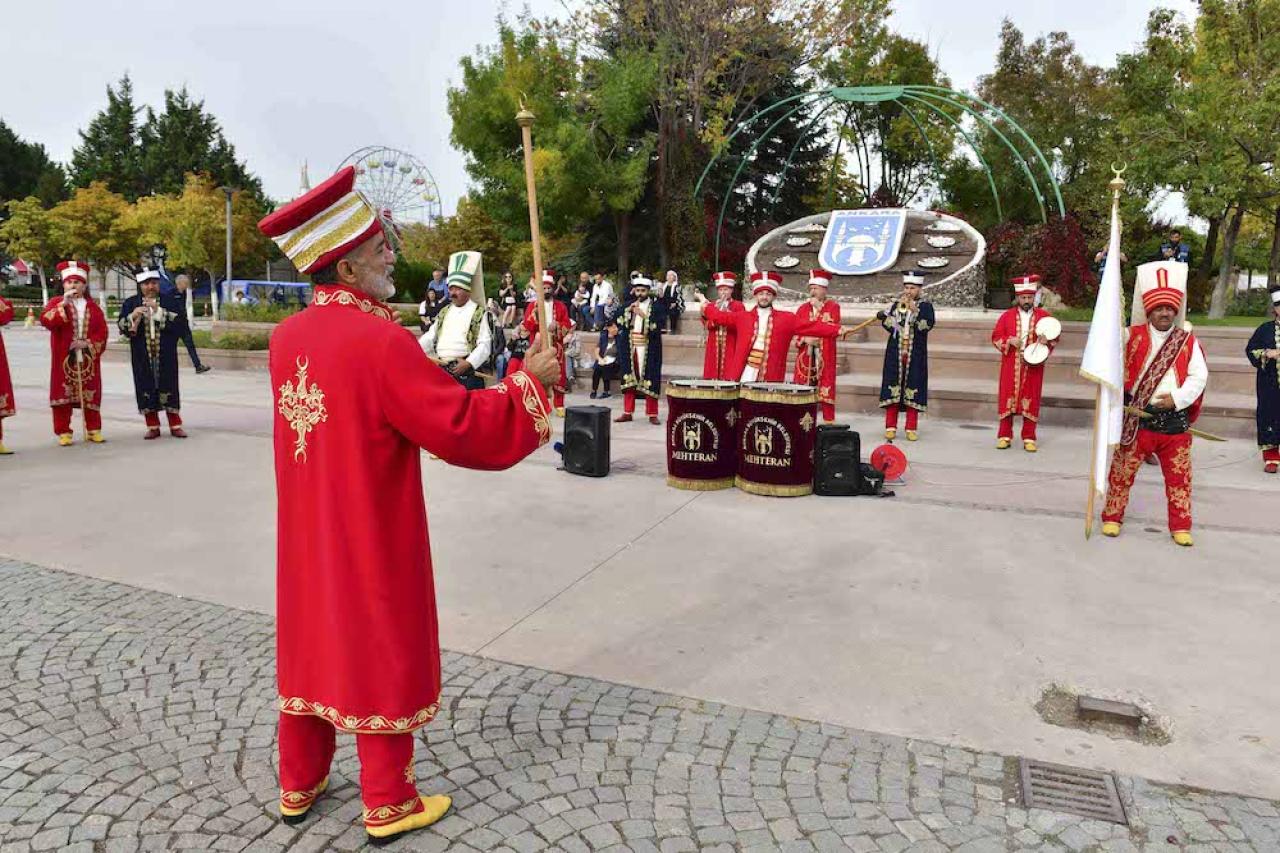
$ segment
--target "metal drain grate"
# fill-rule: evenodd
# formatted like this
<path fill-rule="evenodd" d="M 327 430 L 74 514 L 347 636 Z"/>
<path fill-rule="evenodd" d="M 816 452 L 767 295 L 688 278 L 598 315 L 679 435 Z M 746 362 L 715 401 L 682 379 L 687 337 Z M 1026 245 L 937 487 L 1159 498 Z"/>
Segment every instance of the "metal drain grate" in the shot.
<path fill-rule="evenodd" d="M 1022 802 L 1025 807 L 1046 809 L 1124 825 L 1129 824 L 1112 774 L 1025 759 L 1019 759 L 1019 768 Z"/>

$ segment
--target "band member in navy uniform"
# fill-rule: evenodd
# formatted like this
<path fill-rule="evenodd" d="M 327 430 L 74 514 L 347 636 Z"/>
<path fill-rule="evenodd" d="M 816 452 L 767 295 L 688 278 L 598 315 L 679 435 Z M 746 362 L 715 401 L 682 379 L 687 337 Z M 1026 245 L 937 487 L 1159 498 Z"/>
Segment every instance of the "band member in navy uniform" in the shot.
<path fill-rule="evenodd" d="M 1265 323 L 1256 329 L 1246 348 L 1246 354 L 1250 362 L 1257 370 L 1257 404 L 1256 409 L 1257 439 L 1263 455 L 1264 472 L 1275 475 L 1280 469 L 1280 366 L 1280 289 L 1271 293 L 1273 320 Z"/>
<path fill-rule="evenodd" d="M 180 415 L 179 377 L 177 348 L 187 324 L 184 302 L 174 294 L 161 295 L 160 290 L 160 272 L 158 268 L 145 267 L 136 275 L 140 293 L 126 299 L 121 306 L 118 323 L 121 333 L 130 340 L 132 367 L 138 408 L 145 418 L 147 429 L 144 438 L 149 441 L 161 436 L 159 412 L 165 410 L 171 435 L 178 438 L 187 438 Z"/>
<path fill-rule="evenodd" d="M 658 402 L 661 389 L 662 337 L 667 322 L 666 305 L 661 299 L 652 299 L 650 295 L 652 281 L 643 275 L 631 278 L 632 301 L 623 309 L 618 326 L 617 343 L 618 361 L 622 366 L 623 413 L 614 420 L 619 423 L 633 421 L 637 393 L 644 396 L 646 413 L 651 424 L 658 425 Z"/>
<path fill-rule="evenodd" d="M 927 410 L 928 394 L 928 334 L 935 324 L 935 314 L 932 304 L 920 298 L 925 277 L 919 273 L 907 270 L 903 276 L 903 294 L 893 306 L 876 314 L 889 335 L 884 357 L 879 405 L 885 409 L 885 438 L 891 441 L 896 437 L 899 412 L 904 410 L 907 441 L 918 440 L 918 416 Z"/>

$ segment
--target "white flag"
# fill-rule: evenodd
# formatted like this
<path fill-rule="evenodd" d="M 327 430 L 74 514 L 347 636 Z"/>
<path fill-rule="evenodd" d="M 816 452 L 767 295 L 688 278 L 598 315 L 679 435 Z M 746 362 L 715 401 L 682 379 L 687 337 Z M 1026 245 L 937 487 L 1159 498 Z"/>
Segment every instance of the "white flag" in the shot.
<path fill-rule="evenodd" d="M 1105 497 L 1111 456 L 1121 437 L 1124 412 L 1124 358 L 1120 234 L 1118 203 L 1114 203 L 1112 211 L 1110 239 L 1106 259 L 1080 371 L 1082 377 L 1099 385 L 1092 460 L 1092 487 L 1098 496 Z"/>

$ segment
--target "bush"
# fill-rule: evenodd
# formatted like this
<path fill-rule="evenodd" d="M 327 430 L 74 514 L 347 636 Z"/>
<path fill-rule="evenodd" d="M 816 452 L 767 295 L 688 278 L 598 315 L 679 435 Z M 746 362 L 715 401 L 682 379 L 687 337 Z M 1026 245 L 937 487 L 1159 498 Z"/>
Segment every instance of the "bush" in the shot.
<path fill-rule="evenodd" d="M 408 260 L 403 257 L 398 257 L 393 272 L 393 279 L 397 292 L 392 301 L 401 301 L 417 303 L 423 300 L 425 291 L 434 267 L 429 263 L 420 263 Z"/>
<path fill-rule="evenodd" d="M 1227 312 L 1228 316 L 1244 316 L 1265 317 L 1269 315 L 1272 304 L 1269 291 L 1264 287 L 1262 288 L 1254 288 L 1244 293 L 1237 292 L 1233 297 L 1228 306 Z"/>
<path fill-rule="evenodd" d="M 303 309 L 296 304 L 282 305 L 256 304 L 258 305 L 222 305 L 220 311 L 221 319 L 228 321 L 278 323 Z"/>
<path fill-rule="evenodd" d="M 406 327 L 416 330 L 419 322 L 419 315 L 416 309 L 403 309 L 397 311 L 397 320 L 400 325 Z"/>
<path fill-rule="evenodd" d="M 214 341 L 209 331 L 197 329 L 192 332 L 194 341 L 197 347 L 204 348 L 245 351 L 260 351 L 268 349 L 270 336 L 263 333 L 251 333 L 232 331 L 221 334 L 218 340 Z"/>
<path fill-rule="evenodd" d="M 991 287 L 1004 289 L 1011 277 L 1026 274 L 1039 274 L 1044 285 L 1051 288 L 1070 306 L 1092 305 L 1097 296 L 1098 280 L 1091 267 L 1086 237 L 1078 219 L 1073 214 L 1063 218 L 1052 218 L 1047 222 L 1029 226 L 1014 222 L 1003 223 L 987 235 L 987 268 Z"/>

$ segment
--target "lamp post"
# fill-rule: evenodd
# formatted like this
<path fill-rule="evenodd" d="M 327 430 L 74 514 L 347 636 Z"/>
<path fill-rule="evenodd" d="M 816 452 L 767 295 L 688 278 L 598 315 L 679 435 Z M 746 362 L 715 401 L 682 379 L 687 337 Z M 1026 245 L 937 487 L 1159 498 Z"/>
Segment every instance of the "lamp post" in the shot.
<path fill-rule="evenodd" d="M 225 194 L 225 224 L 226 232 L 225 255 L 225 275 L 224 282 L 230 295 L 232 272 L 232 201 L 234 189 L 228 186 L 222 186 L 218 188 Z M 211 307 L 213 320 L 217 320 L 219 316 L 219 302 L 216 288 L 211 285 Z"/>

